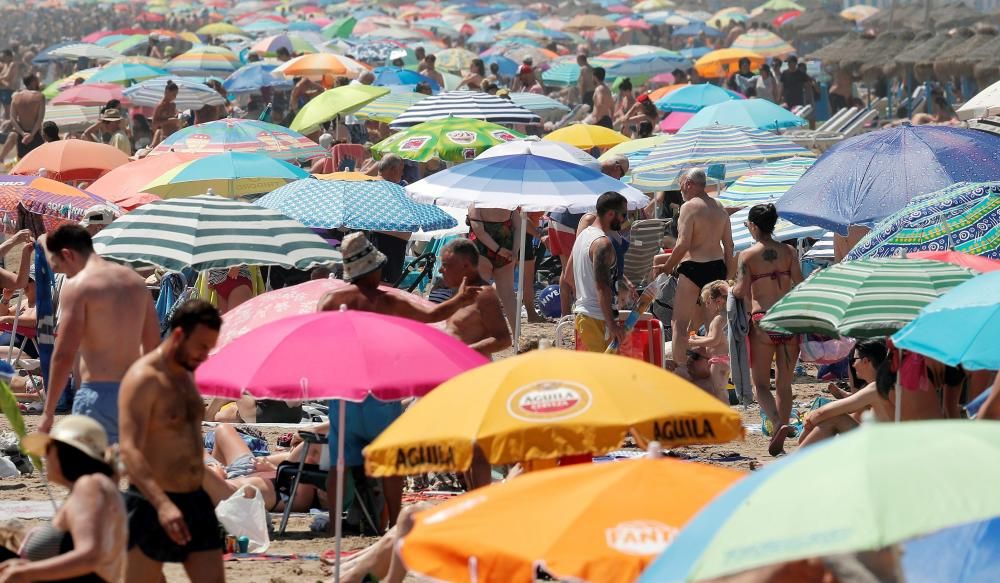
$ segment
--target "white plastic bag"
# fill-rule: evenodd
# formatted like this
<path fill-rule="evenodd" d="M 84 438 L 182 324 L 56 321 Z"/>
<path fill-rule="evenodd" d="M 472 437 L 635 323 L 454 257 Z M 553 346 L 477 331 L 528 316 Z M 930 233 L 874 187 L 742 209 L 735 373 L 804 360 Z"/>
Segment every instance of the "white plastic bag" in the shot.
<path fill-rule="evenodd" d="M 244 485 L 228 498 L 219 503 L 215 509 L 216 517 L 230 535 L 237 536 L 245 536 L 249 538 L 249 544 L 248 551 L 252 553 L 265 552 L 269 547 L 268 524 L 268 516 L 262 494 L 258 489 L 248 485 Z"/>

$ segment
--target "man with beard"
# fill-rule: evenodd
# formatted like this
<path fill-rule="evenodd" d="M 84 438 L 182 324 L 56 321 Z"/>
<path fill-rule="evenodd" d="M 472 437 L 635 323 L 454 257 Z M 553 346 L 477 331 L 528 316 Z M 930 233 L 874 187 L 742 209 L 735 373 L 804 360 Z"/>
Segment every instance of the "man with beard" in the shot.
<path fill-rule="evenodd" d="M 610 234 L 619 231 L 626 218 L 627 201 L 620 193 L 609 191 L 599 196 L 596 207 L 597 222 L 578 233 L 566 270 L 571 268 L 575 284 L 576 300 L 573 311 L 575 315 L 575 327 L 579 341 L 578 349 L 603 353 L 612 340 L 622 341 L 624 337 L 623 327 L 617 319 L 616 298 L 616 284 L 620 274 L 616 251 Z"/>
<path fill-rule="evenodd" d="M 143 356 L 130 367 L 122 381 L 119 400 L 121 452 L 131 486 L 125 495 L 129 518 L 129 543 L 127 582 L 162 581 L 162 563 L 181 562 L 189 578 L 195 582 L 224 582 L 222 556 L 223 544 L 211 499 L 203 489 L 204 455 L 201 425 L 205 407 L 193 381 L 193 372 L 207 357 L 217 340 L 222 318 L 213 306 L 201 300 L 189 300 L 176 311 L 169 322 L 170 333 L 157 349 Z"/>

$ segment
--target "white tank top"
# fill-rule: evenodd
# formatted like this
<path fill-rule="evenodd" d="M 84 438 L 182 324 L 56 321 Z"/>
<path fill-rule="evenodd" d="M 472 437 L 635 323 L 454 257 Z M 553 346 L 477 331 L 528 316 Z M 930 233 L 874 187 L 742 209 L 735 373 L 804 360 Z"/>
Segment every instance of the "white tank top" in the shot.
<path fill-rule="evenodd" d="M 595 241 L 607 237 L 603 230 L 594 226 L 589 226 L 577 238 L 572 250 L 573 270 L 576 292 L 576 299 L 573 310 L 574 314 L 582 314 L 595 319 L 604 320 L 598 297 L 594 266 L 594 262 L 590 256 L 591 247 Z"/>

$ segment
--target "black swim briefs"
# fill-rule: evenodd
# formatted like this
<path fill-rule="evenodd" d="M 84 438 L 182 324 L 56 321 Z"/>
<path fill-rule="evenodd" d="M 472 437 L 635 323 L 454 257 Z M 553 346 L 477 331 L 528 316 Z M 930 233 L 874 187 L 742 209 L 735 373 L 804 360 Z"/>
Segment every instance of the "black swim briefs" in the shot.
<path fill-rule="evenodd" d="M 677 269 L 678 274 L 685 276 L 697 286 L 699 290 L 709 283 L 718 280 L 725 280 L 727 275 L 727 268 L 724 260 L 717 260 L 706 262 L 697 262 L 688 260 L 681 263 Z"/>
<path fill-rule="evenodd" d="M 129 522 L 129 550 L 136 546 L 150 559 L 160 562 L 183 563 L 191 553 L 223 550 L 224 542 L 218 521 L 215 515 L 213 503 L 205 491 L 201 489 L 187 493 L 167 493 L 168 498 L 178 507 L 184 517 L 191 539 L 185 546 L 177 545 L 161 527 L 156 509 L 133 485 L 124 494 Z"/>

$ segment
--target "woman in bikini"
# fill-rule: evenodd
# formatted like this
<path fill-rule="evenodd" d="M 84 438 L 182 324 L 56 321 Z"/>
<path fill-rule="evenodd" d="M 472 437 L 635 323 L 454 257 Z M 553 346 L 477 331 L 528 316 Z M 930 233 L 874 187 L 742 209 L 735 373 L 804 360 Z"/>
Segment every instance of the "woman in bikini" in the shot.
<path fill-rule="evenodd" d="M 247 301 L 253 297 L 253 285 L 252 276 L 247 266 L 235 266 L 228 269 L 212 269 L 208 275 L 208 284 L 216 293 L 218 297 L 218 308 L 221 314 L 225 314 L 230 310 Z"/>
<path fill-rule="evenodd" d="M 480 91 L 484 78 L 486 74 L 483 60 L 478 58 L 471 61 L 469 73 L 463 79 L 456 89 L 461 89 L 465 87 L 472 91 Z"/>
<path fill-rule="evenodd" d="M 515 323 L 520 314 L 516 306 L 516 298 L 514 286 L 514 273 L 520 229 L 520 212 L 501 209 L 484 209 L 469 207 L 468 218 L 470 229 L 470 239 L 474 241 L 480 254 L 479 272 L 483 280 L 488 281 L 492 280 L 502 304 L 511 330 L 515 330 Z"/>
<path fill-rule="evenodd" d="M 733 293 L 750 306 L 751 316 L 750 349 L 751 357 L 751 375 L 757 400 L 770 425 L 771 438 L 769 453 L 775 456 L 782 453 L 784 441 L 793 429 L 788 425 L 792 406 L 792 380 L 799 352 L 799 340 L 797 335 L 785 335 L 761 330 L 759 323 L 767 311 L 803 279 L 796 251 L 792 246 L 773 240 L 773 234 L 778 217 L 773 203 L 751 207 L 746 225 L 756 243 L 738 256 L 737 282 Z M 775 360 L 776 364 L 775 383 L 777 400 L 770 392 L 771 363 Z"/>

